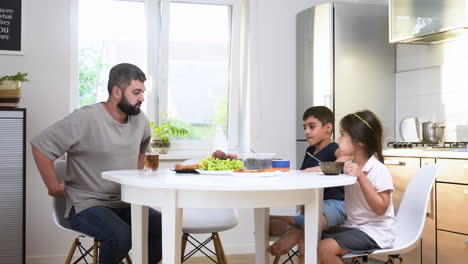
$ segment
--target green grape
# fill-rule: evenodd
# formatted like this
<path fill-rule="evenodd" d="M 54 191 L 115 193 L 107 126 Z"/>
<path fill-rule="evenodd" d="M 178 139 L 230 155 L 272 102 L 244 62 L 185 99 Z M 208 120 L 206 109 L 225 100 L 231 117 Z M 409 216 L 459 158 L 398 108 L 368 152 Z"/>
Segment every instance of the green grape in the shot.
<path fill-rule="evenodd" d="M 210 156 L 203 159 L 199 162 L 200 169 L 205 170 L 230 170 L 241 169 L 243 168 L 243 164 L 241 160 L 234 160 L 228 159 L 222 160 L 215 157 Z"/>

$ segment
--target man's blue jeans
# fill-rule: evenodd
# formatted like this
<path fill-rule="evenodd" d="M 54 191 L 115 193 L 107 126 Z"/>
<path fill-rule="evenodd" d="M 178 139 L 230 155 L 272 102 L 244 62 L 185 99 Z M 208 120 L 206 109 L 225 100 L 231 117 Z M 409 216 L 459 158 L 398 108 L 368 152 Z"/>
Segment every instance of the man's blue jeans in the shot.
<path fill-rule="evenodd" d="M 132 246 L 131 243 L 131 207 L 119 208 L 112 208 L 101 206 L 94 206 L 76 214 L 74 208 L 71 209 L 69 219 L 72 229 L 81 232 L 103 242 L 99 254 L 99 264 L 115 264 L 120 263 L 127 255 Z M 149 263 L 154 264 L 159 263 L 162 257 L 162 248 L 161 213 L 149 207 L 148 247 L 148 259 Z"/>

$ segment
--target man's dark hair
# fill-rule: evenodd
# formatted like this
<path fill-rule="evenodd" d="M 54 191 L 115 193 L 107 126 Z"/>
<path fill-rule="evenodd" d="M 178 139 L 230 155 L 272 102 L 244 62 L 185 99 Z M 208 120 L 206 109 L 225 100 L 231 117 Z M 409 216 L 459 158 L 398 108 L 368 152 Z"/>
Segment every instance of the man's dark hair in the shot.
<path fill-rule="evenodd" d="M 304 113 L 303 116 L 303 121 L 304 121 L 310 117 L 313 117 L 317 119 L 321 122 L 322 126 L 326 125 L 327 123 L 331 123 L 334 127 L 335 118 L 333 113 L 328 107 L 324 106 L 316 106 L 308 108 Z"/>
<path fill-rule="evenodd" d="M 113 86 L 118 86 L 123 90 L 130 85 L 133 80 L 137 80 L 142 82 L 146 82 L 146 77 L 142 70 L 136 66 L 132 64 L 126 63 L 123 63 L 116 65 L 110 70 L 108 84 L 108 91 L 110 96 Z"/>

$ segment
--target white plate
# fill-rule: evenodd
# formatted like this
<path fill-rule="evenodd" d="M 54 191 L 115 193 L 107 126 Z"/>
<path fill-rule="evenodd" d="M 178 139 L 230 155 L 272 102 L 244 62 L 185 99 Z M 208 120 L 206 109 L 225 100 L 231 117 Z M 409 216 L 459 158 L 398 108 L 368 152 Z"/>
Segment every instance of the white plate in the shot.
<path fill-rule="evenodd" d="M 204 170 L 196 169 L 197 172 L 201 174 L 208 175 L 232 175 L 233 172 L 230 170 L 224 170 L 220 171 L 212 170 Z"/>
<path fill-rule="evenodd" d="M 233 172 L 233 176 L 248 177 L 266 177 L 277 176 L 281 174 L 281 171 L 276 171 L 272 172 Z"/>

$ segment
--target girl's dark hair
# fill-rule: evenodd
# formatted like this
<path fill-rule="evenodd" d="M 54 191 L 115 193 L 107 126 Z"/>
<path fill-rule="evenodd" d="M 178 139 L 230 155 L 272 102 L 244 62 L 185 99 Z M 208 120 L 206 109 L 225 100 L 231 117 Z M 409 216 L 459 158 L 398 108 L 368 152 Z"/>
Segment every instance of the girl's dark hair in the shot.
<path fill-rule="evenodd" d="M 382 124 L 378 117 L 372 112 L 368 110 L 364 110 L 355 113 L 347 115 L 341 119 L 340 124 L 341 129 L 349 134 L 353 142 L 357 142 L 362 143 L 365 150 L 369 155 L 369 157 L 376 154 L 379 161 L 383 162 L 384 160 L 382 153 L 382 149 L 383 129 Z"/>

